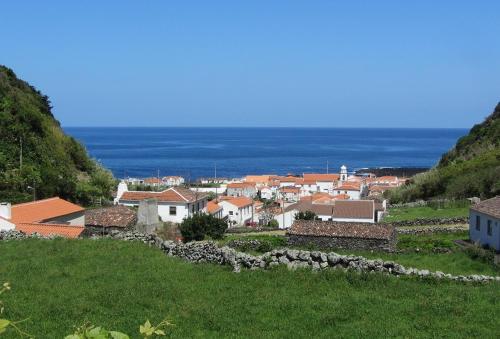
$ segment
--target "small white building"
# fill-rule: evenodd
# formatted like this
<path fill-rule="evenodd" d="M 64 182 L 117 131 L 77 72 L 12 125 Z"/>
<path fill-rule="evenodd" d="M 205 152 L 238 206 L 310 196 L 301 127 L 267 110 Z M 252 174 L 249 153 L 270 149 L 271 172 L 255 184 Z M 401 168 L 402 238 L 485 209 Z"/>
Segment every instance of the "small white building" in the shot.
<path fill-rule="evenodd" d="M 252 198 L 256 197 L 257 193 L 257 191 L 255 183 L 247 182 L 234 182 L 232 183 L 228 183 L 226 187 L 227 193 L 228 196 L 237 197 L 243 196 L 245 197 Z"/>
<path fill-rule="evenodd" d="M 307 200 L 303 200 L 295 204 L 288 206 L 285 211 L 305 212 L 308 211 L 315 213 L 320 220 L 327 221 L 350 222 L 355 222 L 374 223 L 378 221 L 378 208 L 373 200 L 335 200 L 327 204 L 321 203 L 317 203 Z"/>
<path fill-rule="evenodd" d="M 203 193 L 194 192 L 186 188 L 180 187 L 173 187 L 160 192 L 142 191 L 127 191 L 121 182 L 117 192 L 116 203 L 127 206 L 138 206 L 142 200 L 151 199 L 156 199 L 158 206 L 158 214 L 162 221 L 167 222 L 181 223 L 184 219 L 189 217 L 196 213 L 206 211 L 207 201 L 207 194 Z"/>
<path fill-rule="evenodd" d="M 469 235 L 471 241 L 477 243 L 481 246 L 486 246 L 495 249 L 496 251 L 500 251 L 500 196 L 486 200 L 474 205 L 470 208 L 469 221 Z"/>
<path fill-rule="evenodd" d="M 223 209 L 223 216 L 228 218 L 230 226 L 245 226 L 246 222 L 250 222 L 253 220 L 254 212 L 254 204 L 253 200 L 247 197 L 241 196 L 223 200 L 218 203 Z"/>
<path fill-rule="evenodd" d="M 185 180 L 183 177 L 179 176 L 166 176 L 162 178 L 162 180 L 163 184 L 167 186 L 179 186 L 183 184 L 184 184 Z"/>
<path fill-rule="evenodd" d="M 279 193 L 279 197 L 284 200 L 288 202 L 296 202 L 299 200 L 300 196 L 301 189 L 298 187 L 287 187 L 289 186 L 280 188 Z"/>

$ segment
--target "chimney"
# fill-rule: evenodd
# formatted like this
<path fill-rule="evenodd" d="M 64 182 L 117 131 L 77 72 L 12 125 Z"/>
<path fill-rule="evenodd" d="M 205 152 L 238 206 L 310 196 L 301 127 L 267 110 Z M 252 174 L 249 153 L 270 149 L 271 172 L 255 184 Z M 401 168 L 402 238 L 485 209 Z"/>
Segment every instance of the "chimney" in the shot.
<path fill-rule="evenodd" d="M 9 203 L 4 202 L 0 203 L 0 217 L 2 217 L 9 220 L 11 219 L 11 204 Z"/>

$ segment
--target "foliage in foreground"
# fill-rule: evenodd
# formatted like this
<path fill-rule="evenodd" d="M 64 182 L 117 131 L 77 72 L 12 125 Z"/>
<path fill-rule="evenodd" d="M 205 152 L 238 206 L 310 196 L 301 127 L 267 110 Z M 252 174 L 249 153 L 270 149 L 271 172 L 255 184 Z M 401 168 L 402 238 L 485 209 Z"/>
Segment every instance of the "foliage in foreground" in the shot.
<path fill-rule="evenodd" d="M 18 79 L 13 71 L 4 66 L 0 65 L 0 201 L 21 202 L 31 200 L 35 194 L 37 199 L 58 196 L 86 205 L 111 198 L 111 193 L 115 186 L 115 181 L 111 173 L 89 158 L 85 148 L 75 139 L 65 134 L 60 125 L 51 112 L 52 108 L 48 97 L 24 81 Z"/>
<path fill-rule="evenodd" d="M 474 126 L 467 135 L 459 139 L 454 148 L 447 153 L 443 155 L 438 165 L 429 171 L 414 176 L 407 185 L 392 190 L 386 191 L 385 196 L 389 198 L 392 203 L 405 202 L 421 199 L 428 199 L 438 197 L 443 197 L 459 199 L 475 196 L 487 198 L 500 194 L 500 145 L 500 104 L 498 104 L 493 113 L 480 124 Z"/>
<path fill-rule="evenodd" d="M 213 239 L 221 239 L 228 227 L 227 222 L 216 217 L 210 214 L 200 213 L 194 214 L 194 215 L 184 219 L 180 225 L 179 228 L 185 242 L 194 241 L 192 240 L 198 241 L 202 240 L 207 236 Z"/>
<path fill-rule="evenodd" d="M 431 337 L 438 335 L 452 337 L 495 337 L 500 331 L 500 325 L 497 320 L 500 309 L 498 284 L 477 285 L 439 281 L 389 277 L 378 274 L 358 274 L 353 272 L 327 271 L 314 274 L 309 271 L 289 271 L 282 267 L 266 271 L 243 271 L 239 274 L 232 273 L 229 268 L 206 264 L 190 264 L 176 258 L 166 257 L 162 252 L 139 243 L 108 240 L 32 240 L 0 243 L 3 263 L 0 267 L 0 281 L 16 281 L 16 292 L 5 294 L 5 302 L 9 305 L 7 317 L 14 319 L 29 317 L 24 326 L 41 338 L 63 338 L 74 325 L 85 321 L 112 329 L 117 328 L 126 333 L 136 333 L 137 329 L 133 319 L 149 318 L 154 324 L 162 321 L 161 314 L 175 314 L 175 326 L 169 328 L 169 336 L 174 338 L 203 337 Z"/>

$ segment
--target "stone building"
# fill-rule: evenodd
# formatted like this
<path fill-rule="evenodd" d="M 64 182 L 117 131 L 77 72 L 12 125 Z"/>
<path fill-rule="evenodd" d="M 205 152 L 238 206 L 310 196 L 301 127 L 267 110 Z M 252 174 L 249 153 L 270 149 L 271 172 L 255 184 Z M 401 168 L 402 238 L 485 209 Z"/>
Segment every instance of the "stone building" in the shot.
<path fill-rule="evenodd" d="M 124 231 L 131 230 L 135 225 L 137 221 L 137 214 L 134 209 L 120 205 L 116 205 L 110 207 L 91 209 L 85 211 L 85 232 L 87 235 L 96 234 L 102 235 L 103 234 L 107 234 L 112 231 Z"/>
<path fill-rule="evenodd" d="M 335 248 L 359 250 L 378 250 L 391 251 L 395 249 L 396 243 L 396 232 L 393 226 L 381 225 L 377 225 L 366 223 L 349 223 L 329 221 L 311 220 L 296 220 L 290 229 L 287 233 L 287 237 L 289 245 L 296 245 L 305 246 L 313 244 L 323 248 Z"/>

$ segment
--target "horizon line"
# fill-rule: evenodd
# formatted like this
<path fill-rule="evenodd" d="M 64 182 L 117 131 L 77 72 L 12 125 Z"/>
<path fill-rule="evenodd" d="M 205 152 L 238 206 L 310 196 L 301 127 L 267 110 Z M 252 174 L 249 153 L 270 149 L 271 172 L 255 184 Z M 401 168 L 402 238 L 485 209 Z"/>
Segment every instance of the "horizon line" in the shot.
<path fill-rule="evenodd" d="M 62 128 L 152 128 L 156 129 L 163 128 L 198 128 L 215 129 L 219 128 L 242 129 L 269 129 L 273 128 L 284 129 L 447 129 L 466 130 L 472 127 L 381 127 L 355 126 L 357 127 L 349 126 L 333 126 L 323 127 L 317 126 L 112 126 L 108 125 L 96 126 L 89 126 L 81 125 L 83 126 L 71 125 L 61 125 Z"/>

